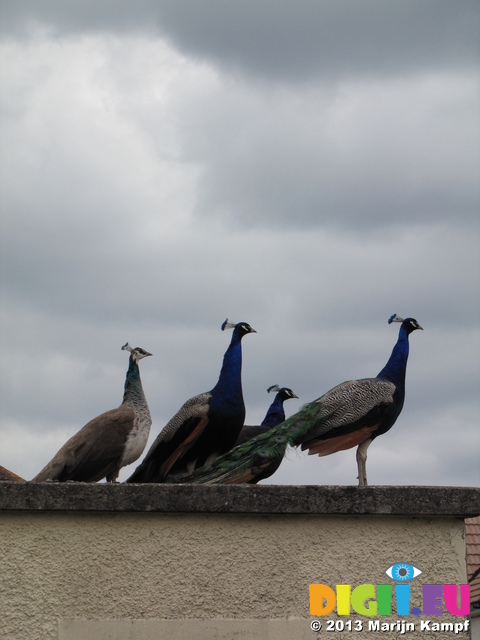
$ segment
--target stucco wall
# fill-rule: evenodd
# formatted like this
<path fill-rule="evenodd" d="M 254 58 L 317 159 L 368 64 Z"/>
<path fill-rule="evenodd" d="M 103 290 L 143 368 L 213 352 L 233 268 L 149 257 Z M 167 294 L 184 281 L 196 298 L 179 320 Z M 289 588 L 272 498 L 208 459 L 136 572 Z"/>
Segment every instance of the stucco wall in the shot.
<path fill-rule="evenodd" d="M 389 583 L 384 571 L 395 562 L 406 561 L 423 570 L 422 578 L 412 581 L 412 606 L 421 603 L 421 583 L 466 583 L 464 531 L 463 520 L 456 516 L 360 514 L 322 513 L 236 513 L 210 512 L 199 506 L 201 512 L 179 513 L 157 510 L 153 512 L 109 511 L 56 509 L 43 511 L 34 501 L 23 509 L 0 509 L 1 572 L 0 591 L 0 637 L 10 640 L 56 639 L 127 640 L 202 638 L 317 638 L 310 628 L 308 583 L 338 584 Z M 407 637 L 442 638 L 438 632 L 418 631 Z M 79 485 L 60 489 L 68 502 L 68 491 L 78 498 Z M 257 508 L 263 488 L 258 487 L 249 493 Z M 370 637 L 348 630 L 341 633 L 342 638 Z M 317 637 L 338 637 L 324 628 Z M 464 621 L 444 614 L 440 621 Z M 466 515 L 472 515 L 475 505 L 465 505 Z M 468 633 L 447 634 L 443 637 L 468 637 Z M 351 615 L 350 619 L 367 623 L 367 618 Z M 401 635 L 392 631 L 384 636 L 393 639 Z M 235 491 L 229 491 L 227 502 L 235 499 Z M 419 624 L 419 619 L 409 615 L 408 620 Z M 384 620 L 395 621 L 400 618 L 395 615 Z M 337 620 L 335 613 L 326 617 Z M 193 619 L 176 623 L 171 620 Z"/>

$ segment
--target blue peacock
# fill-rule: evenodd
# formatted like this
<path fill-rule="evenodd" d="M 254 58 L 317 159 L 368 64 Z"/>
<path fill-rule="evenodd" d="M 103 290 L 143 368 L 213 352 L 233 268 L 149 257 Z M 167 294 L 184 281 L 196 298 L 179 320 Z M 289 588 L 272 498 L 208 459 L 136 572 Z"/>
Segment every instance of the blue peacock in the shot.
<path fill-rule="evenodd" d="M 222 325 L 222 330 L 233 329 L 231 341 L 223 359 L 223 363 L 218 381 L 211 391 L 197 395 L 187 401 L 165 426 L 151 446 L 144 459 L 127 481 L 131 483 L 163 483 L 167 477 L 191 472 L 195 469 L 211 463 L 214 459 L 232 448 L 244 424 L 245 412 L 241 378 L 242 360 L 242 350 L 241 343 L 243 336 L 256 332 L 247 322 L 232 323 L 227 320 Z"/>
<path fill-rule="evenodd" d="M 286 400 L 299 397 L 289 388 L 285 387 L 280 388 L 278 385 L 273 385 L 267 389 L 267 393 L 276 392 L 275 398 L 268 409 L 264 419 L 260 425 L 244 425 L 236 442 L 235 446 L 241 445 L 260 434 L 266 433 L 284 421 L 285 417 L 284 403 Z M 244 480 L 254 485 L 261 480 L 271 476 L 278 470 L 283 458 L 283 453 L 275 458 L 273 458 L 267 468 L 263 469 L 262 473 L 249 480 Z"/>
<path fill-rule="evenodd" d="M 388 362 L 376 377 L 343 382 L 316 400 L 307 404 L 298 412 L 276 427 L 247 441 L 216 460 L 212 466 L 177 480 L 182 482 L 235 484 L 242 482 L 250 482 L 261 475 L 278 456 L 284 456 L 287 446 L 300 446 L 310 454 L 327 455 L 357 446 L 357 461 L 359 486 L 367 486 L 366 461 L 368 447 L 375 438 L 387 432 L 395 423 L 402 410 L 405 397 L 405 379 L 409 348 L 409 334 L 422 328 L 414 318 L 403 319 L 395 314 L 389 318 L 389 323 L 401 322 L 398 338 Z"/>
<path fill-rule="evenodd" d="M 283 422 L 285 418 L 284 402 L 289 399 L 298 397 L 290 388 L 284 387 L 281 388 L 277 385 L 272 385 L 267 389 L 267 393 L 276 392 L 275 398 L 269 407 L 265 416 L 260 425 L 244 425 L 234 446 L 237 446 L 258 435 L 267 431 Z"/>

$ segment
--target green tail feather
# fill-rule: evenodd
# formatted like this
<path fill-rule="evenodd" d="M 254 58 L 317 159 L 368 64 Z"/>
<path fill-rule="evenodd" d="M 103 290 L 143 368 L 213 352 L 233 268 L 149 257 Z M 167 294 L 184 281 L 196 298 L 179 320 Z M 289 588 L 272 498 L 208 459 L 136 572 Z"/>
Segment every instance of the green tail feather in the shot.
<path fill-rule="evenodd" d="M 264 433 L 260 434 L 219 457 L 208 467 L 201 467 L 190 474 L 185 474 L 167 477 L 164 482 L 173 483 L 219 483 L 232 484 L 247 481 L 253 475 L 258 475 L 261 470 L 277 459 L 284 456 L 288 445 L 295 447 L 300 445 L 304 437 L 313 426 L 327 420 L 330 414 L 319 417 L 321 405 L 318 401 L 307 404 L 298 412 L 279 425 Z"/>

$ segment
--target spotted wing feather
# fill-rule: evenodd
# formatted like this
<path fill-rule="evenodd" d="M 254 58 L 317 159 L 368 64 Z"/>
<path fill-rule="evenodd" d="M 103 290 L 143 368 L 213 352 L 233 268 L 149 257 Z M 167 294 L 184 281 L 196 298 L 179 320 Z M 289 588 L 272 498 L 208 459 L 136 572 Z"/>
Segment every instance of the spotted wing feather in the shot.
<path fill-rule="evenodd" d="M 319 439 L 332 438 L 368 427 L 375 427 L 386 406 L 390 405 L 393 410 L 394 395 L 396 387 L 392 382 L 375 378 L 348 381 L 336 386 L 310 405 L 312 412 L 312 423 L 302 443 L 302 449 L 308 449 Z"/>
<path fill-rule="evenodd" d="M 149 482 L 162 481 L 175 464 L 195 443 L 204 431 L 208 423 L 208 412 L 211 393 L 207 392 L 193 397 L 184 403 L 180 409 L 164 427 L 151 446 L 145 458 L 128 480 L 128 482 L 143 482 L 147 477 Z"/>

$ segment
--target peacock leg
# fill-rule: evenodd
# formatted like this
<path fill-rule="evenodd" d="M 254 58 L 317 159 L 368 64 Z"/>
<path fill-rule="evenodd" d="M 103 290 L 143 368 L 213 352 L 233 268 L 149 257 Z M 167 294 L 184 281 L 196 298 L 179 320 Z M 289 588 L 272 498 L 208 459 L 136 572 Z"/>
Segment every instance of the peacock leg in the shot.
<path fill-rule="evenodd" d="M 373 439 L 368 438 L 359 445 L 357 449 L 356 455 L 358 470 L 358 474 L 359 486 L 368 486 L 366 471 L 367 450 L 369 446 Z"/>

